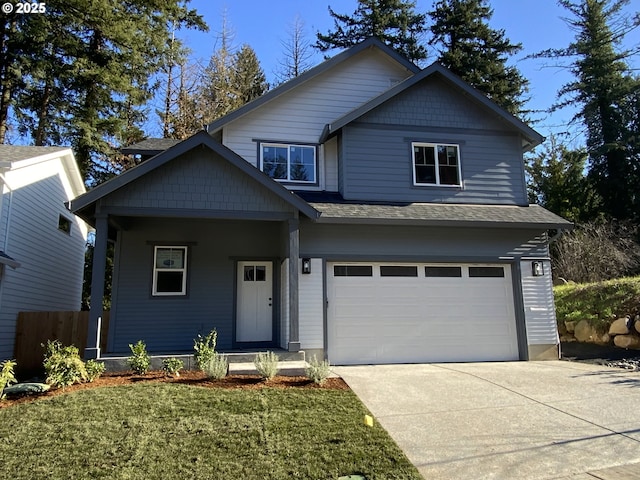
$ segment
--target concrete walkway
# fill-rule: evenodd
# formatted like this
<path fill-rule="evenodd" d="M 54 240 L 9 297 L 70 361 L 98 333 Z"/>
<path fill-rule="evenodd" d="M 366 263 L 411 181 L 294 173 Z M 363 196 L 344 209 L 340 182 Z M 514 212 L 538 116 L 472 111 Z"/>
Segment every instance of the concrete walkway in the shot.
<path fill-rule="evenodd" d="M 334 367 L 334 371 L 346 381 L 380 423 L 390 434 L 426 479 L 506 479 L 621 480 L 640 479 L 640 373 L 572 362 L 550 361 L 546 362 L 525 362 Z"/>

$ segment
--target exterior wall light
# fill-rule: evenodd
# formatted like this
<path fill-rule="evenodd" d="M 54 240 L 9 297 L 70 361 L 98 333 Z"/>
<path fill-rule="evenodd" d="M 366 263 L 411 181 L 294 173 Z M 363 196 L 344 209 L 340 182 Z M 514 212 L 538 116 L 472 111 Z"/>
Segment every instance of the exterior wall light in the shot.
<path fill-rule="evenodd" d="M 542 261 L 533 261 L 532 264 L 532 275 L 535 276 L 544 276 L 544 265 Z"/>
<path fill-rule="evenodd" d="M 305 274 L 310 274 L 311 272 L 311 262 L 310 258 L 303 258 L 302 261 L 302 273 Z"/>

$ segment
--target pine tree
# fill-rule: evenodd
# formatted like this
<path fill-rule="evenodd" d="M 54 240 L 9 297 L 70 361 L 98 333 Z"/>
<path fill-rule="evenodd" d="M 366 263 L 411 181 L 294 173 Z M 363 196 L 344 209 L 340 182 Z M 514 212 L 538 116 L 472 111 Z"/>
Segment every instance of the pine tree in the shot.
<path fill-rule="evenodd" d="M 574 41 L 566 48 L 546 50 L 535 55 L 539 57 L 568 60 L 563 66 L 571 71 L 575 79 L 562 87 L 558 93 L 559 100 L 552 109 L 568 106 L 578 107 L 578 112 L 574 119 L 582 122 L 586 130 L 586 140 L 589 157 L 589 175 L 602 198 L 604 211 L 618 220 L 636 218 L 640 215 L 640 199 L 636 191 L 640 180 L 636 132 L 633 120 L 638 118 L 638 103 L 637 99 L 640 82 L 633 77 L 625 60 L 631 52 L 618 49 L 626 33 L 637 27 L 633 19 L 622 13 L 623 7 L 629 4 L 628 0 L 584 0 L 577 2 L 560 0 L 560 4 L 573 15 L 565 21 L 576 34 Z"/>
<path fill-rule="evenodd" d="M 239 52 L 235 55 L 234 64 L 234 81 L 236 85 L 238 95 L 237 102 L 239 107 L 258 97 L 268 90 L 268 84 L 264 72 L 261 67 L 255 52 L 249 45 L 243 45 Z"/>
<path fill-rule="evenodd" d="M 440 0 L 435 3 L 434 8 L 429 14 L 432 20 L 431 31 L 433 36 L 429 43 L 437 46 L 438 52 L 437 61 L 487 96 L 510 113 L 517 115 L 521 114 L 525 100 L 523 96 L 527 90 L 528 81 L 521 75 L 516 67 L 507 65 L 509 57 L 522 50 L 521 44 L 512 44 L 503 30 L 494 30 L 488 25 L 493 13 L 486 0 Z"/>
<path fill-rule="evenodd" d="M 138 129 L 146 114 L 144 106 L 154 93 L 153 77 L 160 69 L 172 26 L 206 28 L 201 18 L 182 1 L 152 2 L 141 0 L 125 0 L 115 3 L 105 0 L 95 0 L 89 9 L 84 0 L 69 0 L 65 2 L 48 2 L 46 15 L 23 15 L 15 21 L 4 19 L 0 22 L 0 73 L 3 85 L 0 107 L 0 142 L 12 110 L 4 107 L 12 105 L 20 132 L 37 144 L 62 143 L 71 144 L 84 174 L 91 180 L 94 163 L 102 163 L 117 146 L 118 139 L 132 136 L 132 122 L 137 122 Z M 16 35 L 12 38 L 7 38 L 7 31 Z"/>
<path fill-rule="evenodd" d="M 317 31 L 317 41 L 314 47 L 323 52 L 337 48 L 347 48 L 357 44 L 370 37 L 377 38 L 413 62 L 419 62 L 427 58 L 427 53 L 425 48 L 420 42 L 425 29 L 424 22 L 427 15 L 415 13 L 415 2 L 408 0 L 358 0 L 358 5 L 352 16 L 337 13 L 329 6 L 329 14 L 334 20 L 334 30 L 323 34 Z"/>

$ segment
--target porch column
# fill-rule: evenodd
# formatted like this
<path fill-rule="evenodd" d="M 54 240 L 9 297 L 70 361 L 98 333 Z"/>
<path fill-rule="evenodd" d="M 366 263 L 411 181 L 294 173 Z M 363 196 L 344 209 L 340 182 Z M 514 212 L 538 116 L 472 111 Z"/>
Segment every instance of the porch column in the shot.
<path fill-rule="evenodd" d="M 96 214 L 95 241 L 93 256 L 90 308 L 86 347 L 84 354 L 86 359 L 95 359 L 100 357 L 100 329 L 101 318 L 103 315 L 103 303 L 108 235 L 108 219 L 106 214 Z"/>
<path fill-rule="evenodd" d="M 288 350 L 291 352 L 296 352 L 300 350 L 299 331 L 299 298 L 298 294 L 299 272 L 298 264 L 299 254 L 299 220 L 296 213 L 296 217 L 288 220 L 289 244 L 289 333 L 289 339 Z"/>

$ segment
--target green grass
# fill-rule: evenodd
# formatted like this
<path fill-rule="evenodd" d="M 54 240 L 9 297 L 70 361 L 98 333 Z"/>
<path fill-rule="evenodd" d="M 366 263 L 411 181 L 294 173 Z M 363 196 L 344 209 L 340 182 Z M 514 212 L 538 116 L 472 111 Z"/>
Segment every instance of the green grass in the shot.
<path fill-rule="evenodd" d="M 558 324 L 562 325 L 565 321 L 579 321 L 585 319 L 601 331 L 605 331 L 613 318 L 635 314 L 640 311 L 640 277 L 631 277 L 600 282 L 583 284 L 571 283 L 554 287 L 554 292 Z"/>
<path fill-rule="evenodd" d="M 367 411 L 352 392 L 332 390 L 263 389 L 259 390 L 225 390 L 173 384 L 146 383 L 135 385 L 89 389 L 31 403 L 0 409 L 0 478 L 15 479 L 292 479 L 334 479 L 340 476 L 359 474 L 369 479 L 421 479 L 419 474 L 382 428 L 376 424 L 373 428 L 364 425 L 363 418 Z"/>

